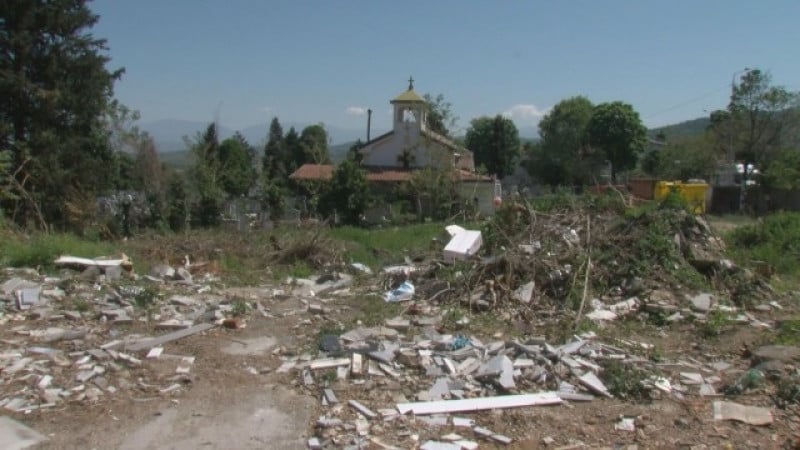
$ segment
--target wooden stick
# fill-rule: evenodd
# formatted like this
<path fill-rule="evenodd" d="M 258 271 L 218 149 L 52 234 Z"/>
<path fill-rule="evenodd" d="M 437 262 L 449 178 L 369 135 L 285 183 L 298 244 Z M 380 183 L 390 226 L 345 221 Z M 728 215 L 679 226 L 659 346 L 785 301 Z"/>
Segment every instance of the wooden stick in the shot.
<path fill-rule="evenodd" d="M 590 242 L 591 236 L 590 232 L 591 222 L 591 216 L 587 216 L 587 255 L 588 253 L 587 261 L 587 265 L 585 275 L 582 298 L 578 312 L 576 316 L 575 325 L 575 329 L 577 329 L 580 323 L 581 316 L 584 309 L 588 291 L 588 286 L 589 276 L 591 269 L 592 264 L 591 261 L 591 249 Z"/>

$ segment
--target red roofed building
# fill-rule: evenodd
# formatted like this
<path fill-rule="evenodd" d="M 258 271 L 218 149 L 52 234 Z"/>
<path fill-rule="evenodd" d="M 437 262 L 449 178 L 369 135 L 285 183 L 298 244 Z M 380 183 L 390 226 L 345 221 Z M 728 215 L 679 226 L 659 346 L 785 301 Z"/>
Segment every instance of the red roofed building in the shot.
<path fill-rule="evenodd" d="M 462 186 L 463 195 L 470 199 L 477 199 L 483 212 L 493 210 L 494 187 L 493 178 L 475 172 L 473 153 L 444 136 L 427 129 L 426 122 L 427 107 L 426 102 L 413 88 L 413 79 L 409 79 L 409 88 L 390 101 L 394 109 L 392 130 L 365 143 L 359 150 L 361 157 L 361 166 L 367 171 L 367 180 L 372 183 L 402 183 L 410 180 L 415 170 L 431 167 L 437 169 L 453 169 Z M 331 179 L 335 167 L 331 165 L 305 164 L 290 175 L 291 179 L 298 181 L 322 181 Z"/>

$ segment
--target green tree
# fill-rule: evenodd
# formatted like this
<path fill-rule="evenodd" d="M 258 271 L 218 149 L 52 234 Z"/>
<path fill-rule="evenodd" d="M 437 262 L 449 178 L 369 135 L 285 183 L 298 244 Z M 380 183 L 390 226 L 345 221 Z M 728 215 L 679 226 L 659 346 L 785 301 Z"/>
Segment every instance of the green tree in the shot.
<path fill-rule="evenodd" d="M 309 163 L 316 164 L 330 164 L 330 158 L 328 144 L 328 136 L 323 124 L 311 125 L 303 129 L 300 136 L 300 143 L 302 150 L 302 160 L 297 162 L 298 167 L 303 164 Z"/>
<path fill-rule="evenodd" d="M 194 198 L 192 202 L 192 223 L 202 227 L 219 225 L 221 218 L 222 206 L 225 195 L 222 184 L 222 168 L 216 124 L 210 123 L 204 133 L 198 135 L 194 142 L 189 141 L 191 153 L 194 157 L 194 164 L 190 171 L 194 194 Z"/>
<path fill-rule="evenodd" d="M 284 138 L 285 152 L 285 166 L 287 174 L 291 174 L 299 167 L 298 162 L 303 160 L 303 149 L 301 144 L 300 137 L 294 127 L 290 127 Z"/>
<path fill-rule="evenodd" d="M 114 181 L 115 189 L 127 189 L 141 191 L 149 196 L 163 197 L 165 188 L 165 173 L 159 157 L 153 138 L 146 132 L 141 130 L 136 124 L 139 119 L 139 113 L 121 104 L 116 99 L 110 103 L 104 119 L 105 127 L 109 132 L 109 144 L 116 157 L 116 161 L 120 165 L 117 173 L 119 177 L 129 177 L 129 179 L 119 179 Z M 133 160 L 128 162 L 126 157 L 121 154 L 132 156 Z"/>
<path fill-rule="evenodd" d="M 255 181 L 256 174 L 252 162 L 254 150 L 240 133 L 236 132 L 233 136 L 223 141 L 219 147 L 220 168 L 221 172 L 220 179 L 222 187 L 227 194 L 231 196 L 238 197 L 243 196 L 248 194 Z"/>
<path fill-rule="evenodd" d="M 283 217 L 286 206 L 286 193 L 284 187 L 275 180 L 269 179 L 264 176 L 260 184 L 260 188 L 258 195 L 262 208 L 268 211 L 269 217 L 273 222 L 277 222 Z"/>
<path fill-rule="evenodd" d="M 766 167 L 763 168 L 763 175 L 762 180 L 765 185 L 770 188 L 788 190 L 800 189 L 800 148 L 786 148 L 777 152 L 774 158 L 770 159 Z"/>
<path fill-rule="evenodd" d="M 170 228 L 174 231 L 180 231 L 185 229 L 189 218 L 190 208 L 186 185 L 184 178 L 181 174 L 175 174 L 169 178 L 168 189 L 168 209 L 167 220 Z"/>
<path fill-rule="evenodd" d="M 465 146 L 473 152 L 476 166 L 484 166 L 490 174 L 494 174 L 501 178 L 512 173 L 519 158 L 520 150 L 520 141 L 517 127 L 510 118 L 498 115 L 493 118 L 489 117 L 480 117 L 472 120 L 466 135 Z"/>
<path fill-rule="evenodd" d="M 113 162 L 113 154 L 108 144 L 108 133 L 102 119 L 112 95 L 114 81 L 122 75 L 122 70 L 110 71 L 105 67 L 109 60 L 105 40 L 95 38 L 89 31 L 98 22 L 98 16 L 90 10 L 85 0 L 56 0 L 50 1 L 6 0 L 0 8 L 0 99 L 0 148 L 11 152 L 11 166 L 15 177 L 13 198 L 4 203 L 16 223 L 24 224 L 34 219 L 43 227 L 50 225 L 66 227 L 68 223 L 67 205 L 77 199 L 89 199 L 112 186 L 112 177 L 101 176 Z"/>
<path fill-rule="evenodd" d="M 451 130 L 455 129 L 458 119 L 453 112 L 451 103 L 446 100 L 443 94 L 439 94 L 435 96 L 426 93 L 423 97 L 426 102 L 426 128 L 431 131 L 446 137 L 451 137 Z"/>
<path fill-rule="evenodd" d="M 576 96 L 561 101 L 539 122 L 540 144 L 536 147 L 531 147 L 532 151 L 529 166 L 531 175 L 550 185 L 583 185 L 591 183 L 594 174 L 602 162 L 588 143 L 587 127 L 594 113 L 594 106 L 586 97 Z"/>
<path fill-rule="evenodd" d="M 677 138 L 657 148 L 646 153 L 642 161 L 642 167 L 650 174 L 662 179 L 673 180 L 703 179 L 710 180 L 715 171 L 719 154 L 714 144 L 712 136 L 707 135 Z"/>
<path fill-rule="evenodd" d="M 348 159 L 338 165 L 326 190 L 323 194 L 319 207 L 321 213 L 328 217 L 336 214 L 344 224 L 357 225 L 362 223 L 362 216 L 370 202 L 370 193 L 365 171 L 354 161 Z"/>
<path fill-rule="evenodd" d="M 359 137 L 348 150 L 347 154 L 347 158 L 352 160 L 361 165 L 363 158 L 363 154 L 359 151 L 364 145 L 363 141 Z"/>
<path fill-rule="evenodd" d="M 798 145 L 797 136 L 799 126 L 798 113 L 800 94 L 772 84 L 770 73 L 756 69 L 746 71 L 734 85 L 727 111 L 712 113 L 712 128 L 722 140 L 721 146 L 728 140 L 729 149 L 737 160 L 742 162 L 745 167 L 755 167 L 764 168 L 771 165 L 771 161 L 785 148 Z M 743 185 L 747 185 L 748 171 L 743 172 Z"/>
<path fill-rule="evenodd" d="M 400 187 L 400 195 L 410 200 L 414 206 L 419 221 L 427 217 L 437 220 L 444 220 L 450 218 L 455 212 L 453 207 L 459 203 L 458 188 L 458 175 L 452 170 L 445 170 L 427 167 L 414 171 L 409 181 Z"/>
<path fill-rule="evenodd" d="M 619 101 L 597 105 L 587 126 L 588 140 L 591 146 L 602 151 L 610 166 L 612 183 L 616 183 L 618 173 L 635 167 L 638 159 L 638 155 L 642 153 L 647 143 L 647 129 L 642 123 L 638 113 L 628 104 Z"/>
<path fill-rule="evenodd" d="M 286 160 L 286 147 L 283 134 L 283 130 L 277 117 L 273 117 L 270 125 L 267 142 L 265 145 L 263 159 L 263 168 L 262 172 L 266 174 L 271 179 L 283 179 L 287 175 Z"/>

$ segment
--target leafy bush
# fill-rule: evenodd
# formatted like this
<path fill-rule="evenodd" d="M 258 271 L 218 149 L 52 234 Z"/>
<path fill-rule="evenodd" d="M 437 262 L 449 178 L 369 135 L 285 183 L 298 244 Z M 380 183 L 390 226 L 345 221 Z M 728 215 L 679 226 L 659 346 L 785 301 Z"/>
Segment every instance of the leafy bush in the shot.
<path fill-rule="evenodd" d="M 800 272 L 800 213 L 794 212 L 781 212 L 766 217 L 761 221 L 754 225 L 740 227 L 731 232 L 728 237 L 734 254 L 741 263 L 750 264 L 760 262 L 768 264 L 779 273 L 790 275 L 794 275 Z"/>
<path fill-rule="evenodd" d="M 637 367 L 614 360 L 609 360 L 603 366 L 603 370 L 600 374 L 602 380 L 605 384 L 612 395 L 623 399 L 644 400 L 649 398 L 649 390 L 644 386 L 643 382 L 648 378 L 649 374 L 645 371 Z"/>

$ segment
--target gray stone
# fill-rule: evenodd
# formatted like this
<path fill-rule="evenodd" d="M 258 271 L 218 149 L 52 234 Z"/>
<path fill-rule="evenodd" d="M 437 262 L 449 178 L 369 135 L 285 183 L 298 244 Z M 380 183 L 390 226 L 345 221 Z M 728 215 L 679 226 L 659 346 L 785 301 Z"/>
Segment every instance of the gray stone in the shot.
<path fill-rule="evenodd" d="M 44 303 L 43 299 L 40 297 L 41 289 L 39 286 L 32 288 L 26 288 L 15 290 L 16 302 L 18 309 L 23 310 L 36 306 L 38 306 Z"/>
<path fill-rule="evenodd" d="M 752 358 L 755 363 L 777 360 L 777 361 L 788 362 L 800 360 L 800 347 L 779 345 L 767 345 L 759 348 L 752 353 Z"/>
<path fill-rule="evenodd" d="M 328 353 L 337 353 L 341 352 L 342 348 L 339 341 L 339 337 L 337 335 L 329 334 L 325 334 L 320 337 L 319 347 L 321 351 Z"/>
<path fill-rule="evenodd" d="M 107 280 L 112 281 L 121 279 L 122 274 L 122 266 L 107 266 L 104 270 Z"/>
<path fill-rule="evenodd" d="M 517 290 L 514 291 L 513 296 L 514 299 L 523 303 L 528 303 L 531 301 L 535 286 L 535 283 L 532 281 L 520 286 Z"/>
<path fill-rule="evenodd" d="M 151 270 L 151 275 L 154 277 L 164 279 L 172 279 L 175 275 L 175 269 L 168 265 L 164 264 L 154 266 Z"/>
<path fill-rule="evenodd" d="M 704 312 L 708 312 L 711 308 L 713 300 L 713 296 L 708 293 L 702 293 L 690 298 L 692 308 L 697 311 Z"/>
<path fill-rule="evenodd" d="M 190 283 L 193 281 L 192 276 L 190 272 L 184 268 L 178 268 L 176 271 L 176 275 L 175 275 L 177 279 Z"/>
<path fill-rule="evenodd" d="M 39 286 L 37 283 L 19 278 L 12 278 L 3 283 L 0 287 L 0 291 L 6 295 L 10 295 L 16 291 L 16 290 L 25 289 L 37 288 Z"/>

